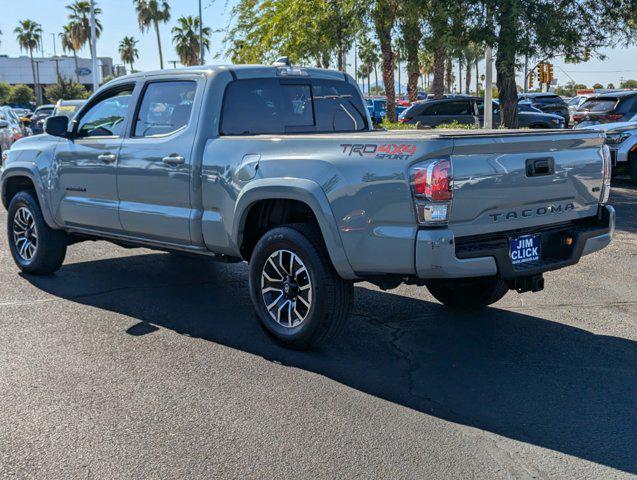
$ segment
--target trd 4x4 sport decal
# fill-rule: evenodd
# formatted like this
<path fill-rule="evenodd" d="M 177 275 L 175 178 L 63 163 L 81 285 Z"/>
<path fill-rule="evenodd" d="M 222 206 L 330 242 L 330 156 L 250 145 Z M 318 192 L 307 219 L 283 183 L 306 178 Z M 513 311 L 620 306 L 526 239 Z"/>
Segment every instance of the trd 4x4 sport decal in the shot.
<path fill-rule="evenodd" d="M 396 144 L 389 143 L 385 144 L 340 144 L 343 153 L 347 154 L 349 156 L 355 155 L 362 156 L 373 156 L 377 158 L 392 159 L 406 159 L 414 155 L 416 150 L 416 145 L 412 144 Z"/>

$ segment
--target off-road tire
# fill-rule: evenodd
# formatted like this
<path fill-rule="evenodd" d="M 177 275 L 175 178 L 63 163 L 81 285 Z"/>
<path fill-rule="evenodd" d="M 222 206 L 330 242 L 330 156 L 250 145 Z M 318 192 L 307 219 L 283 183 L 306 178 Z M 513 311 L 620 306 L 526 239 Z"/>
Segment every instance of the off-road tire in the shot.
<path fill-rule="evenodd" d="M 509 289 L 506 283 L 502 280 L 498 278 L 478 278 L 472 279 L 431 280 L 427 282 L 427 288 L 433 296 L 447 307 L 454 310 L 474 310 L 483 308 L 496 302 L 502 298 L 507 293 Z"/>
<path fill-rule="evenodd" d="M 63 231 L 51 229 L 44 219 L 34 191 L 19 191 L 11 200 L 8 211 L 7 228 L 7 235 L 11 253 L 16 264 L 24 273 L 36 275 L 50 275 L 59 269 L 63 263 L 66 254 L 67 244 L 67 235 Z M 37 235 L 37 244 L 32 259 L 26 260 L 19 254 L 14 237 L 14 228 L 16 220 L 16 211 L 25 207 L 32 216 L 35 230 Z"/>
<path fill-rule="evenodd" d="M 259 321 L 267 333 L 279 343 L 289 348 L 303 350 L 317 347 L 341 332 L 349 315 L 353 298 L 353 282 L 342 279 L 335 270 L 330 260 L 319 229 L 311 224 L 292 224 L 271 229 L 259 240 L 252 253 L 250 261 L 249 286 L 251 298 Z M 311 287 L 311 302 L 304 318 L 298 326 L 283 326 L 272 317 L 267 309 L 262 289 L 262 273 L 270 257 L 278 251 L 286 251 L 294 253 L 303 263 L 307 270 Z"/>

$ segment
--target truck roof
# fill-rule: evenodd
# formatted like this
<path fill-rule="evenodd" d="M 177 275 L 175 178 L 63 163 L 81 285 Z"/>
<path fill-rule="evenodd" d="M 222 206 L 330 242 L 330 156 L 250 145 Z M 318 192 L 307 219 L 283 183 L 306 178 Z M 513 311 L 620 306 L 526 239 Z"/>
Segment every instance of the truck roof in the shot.
<path fill-rule="evenodd" d="M 222 71 L 227 71 L 232 72 L 239 78 L 275 77 L 279 75 L 281 69 L 288 70 L 287 76 L 309 76 L 311 78 L 319 78 L 341 80 L 347 78 L 343 72 L 332 70 L 310 67 L 301 67 L 295 66 L 289 67 L 278 65 L 244 64 L 246 65 L 221 64 L 221 65 L 202 65 L 172 69 L 168 69 L 139 72 L 116 78 L 107 83 L 112 84 L 127 79 L 161 76 L 171 76 L 181 74 L 190 74 L 195 73 L 209 76 Z M 299 71 L 305 72 L 303 75 L 295 73 Z"/>

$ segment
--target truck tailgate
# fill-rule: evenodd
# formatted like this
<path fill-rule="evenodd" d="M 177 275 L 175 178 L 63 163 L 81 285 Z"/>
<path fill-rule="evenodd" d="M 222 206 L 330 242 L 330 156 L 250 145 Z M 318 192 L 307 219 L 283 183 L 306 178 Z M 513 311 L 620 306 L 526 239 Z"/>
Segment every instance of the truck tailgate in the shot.
<path fill-rule="evenodd" d="M 599 132 L 574 132 L 518 133 L 486 135 L 469 135 L 455 137 L 452 155 L 453 175 L 453 203 L 450 220 L 450 225 L 456 237 L 482 234 L 566 222 L 596 214 L 603 180 L 603 159 L 601 149 L 603 137 Z"/>

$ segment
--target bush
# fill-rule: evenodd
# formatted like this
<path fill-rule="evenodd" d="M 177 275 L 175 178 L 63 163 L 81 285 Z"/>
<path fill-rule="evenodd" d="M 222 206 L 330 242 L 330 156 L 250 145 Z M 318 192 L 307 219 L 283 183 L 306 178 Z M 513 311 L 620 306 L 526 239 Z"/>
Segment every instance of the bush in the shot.
<path fill-rule="evenodd" d="M 88 93 L 83 85 L 76 82 L 71 79 L 60 78 L 56 84 L 45 87 L 45 97 L 52 103 L 56 103 L 59 99 L 67 100 L 88 98 Z"/>
<path fill-rule="evenodd" d="M 11 90 L 12 88 L 9 84 L 4 82 L 0 82 L 0 106 L 9 102 Z"/>
<path fill-rule="evenodd" d="M 33 90 L 28 86 L 23 84 L 12 86 L 9 93 L 8 101 L 15 104 L 25 105 L 30 103 L 35 100 L 35 94 Z"/>

